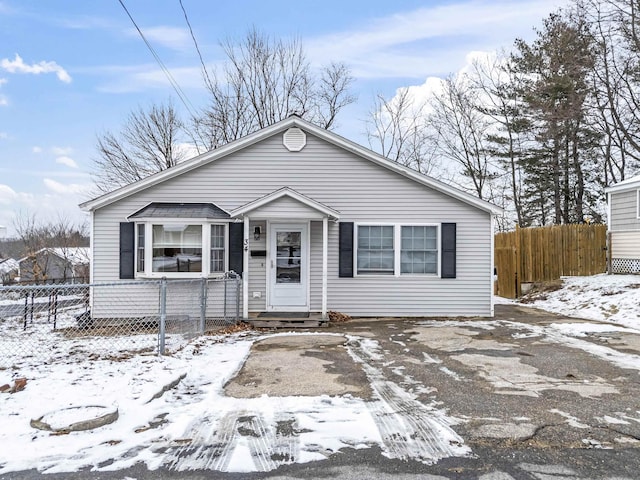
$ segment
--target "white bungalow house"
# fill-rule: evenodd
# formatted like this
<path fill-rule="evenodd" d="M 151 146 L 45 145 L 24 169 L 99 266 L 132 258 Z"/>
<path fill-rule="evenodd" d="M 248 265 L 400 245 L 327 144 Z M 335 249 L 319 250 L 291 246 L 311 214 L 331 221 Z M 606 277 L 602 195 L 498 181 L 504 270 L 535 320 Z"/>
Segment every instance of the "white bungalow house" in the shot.
<path fill-rule="evenodd" d="M 610 243 L 609 252 L 611 256 L 611 273 L 640 273 L 640 174 L 611 186 L 606 189 L 608 204 L 608 227 Z"/>
<path fill-rule="evenodd" d="M 314 312 L 325 318 L 329 309 L 356 316 L 493 316 L 493 250 L 494 216 L 502 212 L 498 207 L 400 165 L 342 137 L 293 116 L 257 132 L 137 182 L 81 204 L 91 215 L 92 282 L 111 282 L 139 279 L 216 277 L 231 269 L 242 275 L 241 315 L 246 319 L 259 312 Z M 95 293 L 92 315 L 113 315 L 106 301 L 101 305 Z"/>

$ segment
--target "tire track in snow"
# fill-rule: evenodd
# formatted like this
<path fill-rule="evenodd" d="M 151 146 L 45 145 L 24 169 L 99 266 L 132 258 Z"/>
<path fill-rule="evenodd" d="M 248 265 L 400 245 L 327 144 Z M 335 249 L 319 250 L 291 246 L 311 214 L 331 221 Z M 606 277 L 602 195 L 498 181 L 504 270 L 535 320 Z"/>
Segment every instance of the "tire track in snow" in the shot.
<path fill-rule="evenodd" d="M 169 453 L 163 463 L 170 470 L 180 471 L 193 470 L 207 470 L 228 471 L 231 460 L 237 447 L 242 444 L 248 448 L 256 471 L 270 471 L 277 468 L 281 465 L 295 462 L 299 455 L 300 446 L 295 418 L 288 416 L 276 417 L 276 425 L 271 425 L 266 422 L 260 413 L 241 410 L 229 412 L 216 423 L 208 417 L 194 420 L 183 437 L 190 439 L 190 444 L 180 447 Z"/>
<path fill-rule="evenodd" d="M 374 362 L 381 362 L 382 358 L 376 347 L 364 346 L 364 342 L 373 343 L 372 341 L 350 337 L 347 346 L 354 360 L 361 364 L 379 401 L 369 402 L 368 405 L 381 434 L 385 446 L 390 457 L 406 460 L 413 459 L 432 464 L 443 458 L 454 456 L 464 456 L 470 454 L 470 449 L 464 445 L 464 441 L 450 426 L 453 422 L 443 411 L 427 406 L 420 402 L 411 394 L 395 383 L 387 380 L 381 370 L 373 365 Z"/>

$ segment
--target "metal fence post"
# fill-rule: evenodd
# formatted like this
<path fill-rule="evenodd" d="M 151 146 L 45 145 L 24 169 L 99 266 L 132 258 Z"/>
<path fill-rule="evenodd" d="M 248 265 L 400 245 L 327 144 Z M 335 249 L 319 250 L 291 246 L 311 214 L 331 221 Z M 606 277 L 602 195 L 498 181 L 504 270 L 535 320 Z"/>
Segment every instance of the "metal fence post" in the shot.
<path fill-rule="evenodd" d="M 207 279 L 203 277 L 201 280 L 200 308 L 200 334 L 204 334 L 205 330 L 206 317 L 207 297 L 208 292 L 207 285 Z"/>
<path fill-rule="evenodd" d="M 166 305 L 167 283 L 166 277 L 162 277 L 160 284 L 160 314 L 159 337 L 159 355 L 165 355 L 165 338 L 166 316 Z"/>

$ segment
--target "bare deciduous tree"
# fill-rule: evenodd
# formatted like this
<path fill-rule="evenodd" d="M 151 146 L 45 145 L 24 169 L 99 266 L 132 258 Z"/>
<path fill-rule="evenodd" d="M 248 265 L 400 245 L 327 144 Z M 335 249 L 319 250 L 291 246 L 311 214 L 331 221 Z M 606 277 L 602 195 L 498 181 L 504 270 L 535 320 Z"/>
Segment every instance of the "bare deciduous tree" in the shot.
<path fill-rule="evenodd" d="M 424 111 L 424 104 L 417 104 L 408 88 L 398 89 L 396 96 L 389 100 L 385 99 L 381 94 L 377 95 L 374 105 L 366 122 L 366 131 L 370 147 L 378 151 L 384 156 L 396 162 L 425 174 L 431 174 L 437 166 L 437 162 L 433 140 L 429 135 L 426 123 L 426 115 Z"/>
<path fill-rule="evenodd" d="M 470 190 L 481 199 L 490 200 L 488 184 L 496 175 L 492 168 L 488 151 L 485 145 L 487 129 L 490 125 L 490 121 L 478 108 L 478 102 L 477 94 L 463 75 L 450 76 L 443 81 L 443 90 L 433 96 L 430 102 L 431 110 L 429 117 L 430 126 L 436 134 L 436 143 L 439 155 L 453 162 L 459 167 L 461 175 L 471 182 L 471 188 L 463 184 L 459 186 Z"/>
<path fill-rule="evenodd" d="M 229 40 L 221 43 L 228 60 L 222 74 L 205 75 L 205 83 L 209 93 L 209 103 L 198 118 L 193 119 L 193 131 L 192 136 L 200 151 L 209 150 L 237 139 L 295 114 L 326 129 L 333 128 L 338 112 L 355 100 L 348 90 L 353 80 L 345 64 L 335 63 L 322 67 L 317 75 L 312 70 L 299 40 L 286 41 L 273 39 L 253 28 L 239 44 Z"/>
<path fill-rule="evenodd" d="M 34 213 L 22 212 L 13 220 L 18 239 L 22 242 L 24 260 L 21 269 L 21 274 L 24 279 L 32 280 L 37 282 L 51 279 L 52 257 L 43 249 L 56 248 L 64 260 L 70 265 L 75 248 L 84 246 L 88 246 L 87 224 L 76 225 L 67 218 L 62 216 L 48 222 L 41 222 Z M 62 277 L 58 280 L 67 280 L 73 273 L 65 266 L 61 271 Z"/>
<path fill-rule="evenodd" d="M 95 162 L 94 182 L 99 191 L 105 193 L 176 165 L 183 159 L 184 153 L 178 146 L 181 138 L 183 124 L 172 104 L 155 104 L 147 109 L 140 108 L 129 115 L 119 134 L 108 132 L 98 136 L 97 143 L 98 155 Z"/>

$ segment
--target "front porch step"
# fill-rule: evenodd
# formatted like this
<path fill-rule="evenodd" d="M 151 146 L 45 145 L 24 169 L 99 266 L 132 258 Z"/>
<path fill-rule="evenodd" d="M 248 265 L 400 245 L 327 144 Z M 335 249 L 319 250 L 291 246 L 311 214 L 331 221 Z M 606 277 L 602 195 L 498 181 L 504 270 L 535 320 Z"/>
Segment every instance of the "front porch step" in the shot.
<path fill-rule="evenodd" d="M 326 326 L 328 325 L 328 320 L 322 320 L 321 316 L 312 314 L 307 317 L 299 317 L 283 318 L 277 315 L 271 316 L 267 314 L 263 313 L 258 316 L 253 316 L 246 321 L 254 327 L 259 328 L 314 328 Z"/>

